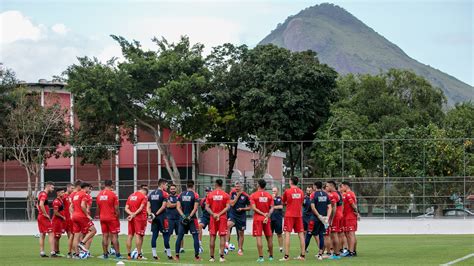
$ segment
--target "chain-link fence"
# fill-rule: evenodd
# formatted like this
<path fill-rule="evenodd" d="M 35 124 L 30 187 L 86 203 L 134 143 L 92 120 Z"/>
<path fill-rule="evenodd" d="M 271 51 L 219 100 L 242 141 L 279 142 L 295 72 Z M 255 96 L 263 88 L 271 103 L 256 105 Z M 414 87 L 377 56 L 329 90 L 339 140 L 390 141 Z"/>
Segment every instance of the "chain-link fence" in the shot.
<path fill-rule="evenodd" d="M 213 187 L 216 179 L 223 179 L 226 190 L 230 191 L 232 182 L 241 181 L 248 194 L 254 190 L 257 179 L 263 178 L 267 181 L 269 190 L 273 185 L 283 190 L 288 184 L 288 177 L 293 175 L 301 178 L 300 186 L 304 189 L 317 181 L 349 181 L 358 198 L 358 203 L 362 216 L 386 218 L 397 217 L 423 218 L 440 217 L 458 217 L 469 218 L 474 207 L 474 140 L 470 138 L 460 139 L 386 139 L 364 140 L 324 140 L 289 142 L 229 143 L 220 144 L 193 142 L 168 144 L 159 149 L 155 143 L 124 144 L 120 147 L 109 148 L 110 158 L 101 162 L 100 167 L 88 164 L 82 165 L 81 158 L 75 157 L 49 159 L 40 168 L 37 184 L 31 176 L 31 188 L 41 190 L 45 181 L 54 181 L 56 186 L 65 186 L 78 178 L 91 183 L 95 186 L 92 196 L 96 195 L 103 180 L 112 179 L 119 196 L 122 213 L 127 197 L 140 185 L 148 185 L 151 190 L 156 189 L 159 178 L 179 180 L 184 185 L 186 180 L 193 179 L 196 183 L 196 189 L 199 195 L 204 196 L 205 186 Z M 4 147 L 0 149 L 0 220 L 27 220 L 28 175 L 22 165 L 8 157 L 8 148 Z M 171 158 L 174 163 L 165 161 Z M 73 151 L 69 146 L 66 150 Z M 186 188 L 181 186 L 178 190 Z"/>

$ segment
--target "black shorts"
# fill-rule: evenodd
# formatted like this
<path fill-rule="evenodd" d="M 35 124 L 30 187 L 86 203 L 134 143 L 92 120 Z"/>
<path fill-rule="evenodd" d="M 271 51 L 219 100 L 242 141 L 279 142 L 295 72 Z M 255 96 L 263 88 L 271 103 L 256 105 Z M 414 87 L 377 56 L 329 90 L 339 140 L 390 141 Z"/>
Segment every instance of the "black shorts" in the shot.
<path fill-rule="evenodd" d="M 310 217 L 303 217 L 303 225 L 304 231 L 308 231 L 308 226 L 310 219 Z"/>
<path fill-rule="evenodd" d="M 199 223 L 202 224 L 204 229 L 209 225 L 210 221 L 210 217 L 208 216 L 201 216 L 200 219 Z"/>
<path fill-rule="evenodd" d="M 155 217 L 155 218 L 152 222 L 151 227 L 151 231 L 154 232 L 160 232 L 163 234 L 168 233 L 169 227 L 169 223 L 167 218 L 165 217 Z"/>
<path fill-rule="evenodd" d="M 309 227 L 308 229 L 310 234 L 313 235 L 318 235 L 322 234 L 324 235 L 326 231 L 326 229 L 324 225 L 319 219 L 315 218 L 316 219 L 311 219 L 309 223 Z"/>
<path fill-rule="evenodd" d="M 187 234 L 188 232 L 192 234 L 197 234 L 198 232 L 198 228 L 199 226 L 197 218 L 192 218 L 190 222 L 186 225 L 182 225 L 181 221 L 182 220 L 178 221 L 179 225 L 179 232 L 177 233 L 182 234 Z"/>
<path fill-rule="evenodd" d="M 283 227 L 282 224 L 282 219 L 278 219 L 276 220 L 271 220 L 271 227 L 272 233 L 281 234 L 282 234 L 283 230 L 282 231 Z"/>
<path fill-rule="evenodd" d="M 246 228 L 246 217 L 242 217 L 242 218 L 234 216 L 233 216 L 228 219 L 228 220 L 233 222 L 235 227 L 237 231 L 244 231 Z"/>
<path fill-rule="evenodd" d="M 169 226 L 168 231 L 170 235 L 172 235 L 174 230 L 174 232 L 177 236 L 178 234 L 179 227 L 180 223 L 180 220 L 178 219 L 169 219 L 168 222 L 169 222 Z"/>

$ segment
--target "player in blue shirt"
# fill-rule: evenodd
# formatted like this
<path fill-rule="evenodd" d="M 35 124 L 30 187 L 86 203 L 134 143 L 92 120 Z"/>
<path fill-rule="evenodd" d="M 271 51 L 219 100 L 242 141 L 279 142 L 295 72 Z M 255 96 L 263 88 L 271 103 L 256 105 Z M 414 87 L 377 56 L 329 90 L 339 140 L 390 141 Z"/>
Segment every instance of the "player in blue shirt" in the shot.
<path fill-rule="evenodd" d="M 205 197 L 201 198 L 200 201 L 201 215 L 199 221 L 199 239 L 200 253 L 203 253 L 204 250 L 202 246 L 202 231 L 209 225 L 210 221 L 210 214 L 207 212 L 206 207 L 206 199 L 208 194 L 212 191 L 211 187 L 207 186 L 206 188 L 205 186 Z"/>
<path fill-rule="evenodd" d="M 235 227 L 237 232 L 238 246 L 238 255 L 242 256 L 243 254 L 244 233 L 246 226 L 246 212 L 250 210 L 250 199 L 248 194 L 243 190 L 241 182 L 237 181 L 235 184 L 234 189 L 230 195 L 230 203 L 231 207 L 229 211 L 229 216 L 227 225 L 228 227 L 228 231 L 231 232 L 232 227 Z M 226 237 L 226 249 L 229 249 L 230 233 Z"/>
<path fill-rule="evenodd" d="M 178 232 L 180 220 L 180 216 L 176 208 L 178 199 L 177 188 L 175 184 L 170 184 L 169 187 L 169 196 L 167 204 L 166 215 L 168 220 L 169 226 L 169 232 L 170 238 L 174 231 L 177 236 Z M 184 253 L 183 243 L 181 243 L 181 248 L 179 252 Z"/>
<path fill-rule="evenodd" d="M 305 248 L 308 249 L 311 240 L 311 236 L 314 236 L 315 241 L 319 243 L 319 251 L 317 256 L 318 260 L 322 260 L 322 255 L 324 248 L 324 235 L 328 226 L 329 226 L 327 218 L 332 209 L 328 194 L 322 190 L 322 183 L 318 181 L 313 184 L 316 190 L 311 197 L 311 205 L 312 215 L 308 225 L 308 229 L 305 240 Z"/>
<path fill-rule="evenodd" d="M 199 196 L 194 190 L 194 180 L 187 180 L 187 190 L 179 195 L 176 209 L 181 217 L 175 249 L 176 253 L 175 260 L 179 260 L 179 256 L 180 246 L 185 234 L 189 231 L 192 235 L 194 241 L 195 261 L 201 261 L 199 254 L 198 221 L 196 215 L 199 205 Z"/>
<path fill-rule="evenodd" d="M 152 222 L 151 228 L 152 234 L 151 244 L 152 248 L 152 254 L 154 259 L 157 260 L 158 258 L 156 250 L 156 242 L 160 231 L 163 234 L 164 244 L 168 259 L 172 259 L 170 247 L 169 243 L 168 220 L 166 216 L 166 211 L 167 203 L 169 195 L 166 191 L 168 185 L 166 180 L 160 179 L 158 182 L 158 189 L 151 192 L 148 196 L 148 202 L 147 206 L 148 210 L 148 213 L 153 213 L 155 216 Z"/>
<path fill-rule="evenodd" d="M 305 235 L 308 230 L 308 226 L 310 219 L 312 215 L 311 206 L 311 195 L 313 192 L 312 186 L 308 186 L 306 189 L 306 192 L 303 204 L 303 225 L 305 233 Z"/>
<path fill-rule="evenodd" d="M 276 233 L 278 238 L 279 248 L 280 253 L 284 252 L 283 251 L 283 238 L 282 233 L 283 225 L 282 227 L 283 221 L 283 206 L 282 199 L 279 193 L 279 189 L 277 187 L 273 187 L 272 190 L 272 195 L 274 199 L 274 210 L 272 214 L 271 215 L 271 225 L 272 233 Z"/>

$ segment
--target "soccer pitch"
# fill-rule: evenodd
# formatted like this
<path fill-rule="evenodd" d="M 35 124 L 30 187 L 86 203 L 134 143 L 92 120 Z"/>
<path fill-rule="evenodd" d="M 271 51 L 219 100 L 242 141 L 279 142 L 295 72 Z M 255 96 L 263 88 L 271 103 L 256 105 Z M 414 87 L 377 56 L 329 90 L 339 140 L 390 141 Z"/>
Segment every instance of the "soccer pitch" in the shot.
<path fill-rule="evenodd" d="M 470 254 L 474 252 L 474 235 L 373 235 L 369 236 L 358 236 L 358 258 L 343 258 L 337 261 L 325 260 L 317 261 L 314 256 L 316 252 L 316 243 L 312 241 L 309 253 L 305 262 L 297 261 L 280 262 L 277 260 L 283 256 L 278 251 L 278 246 L 275 240 L 275 260 L 271 262 L 266 261 L 262 264 L 334 265 L 438 265 L 447 263 Z M 117 261 L 110 259 L 106 260 L 95 258 L 84 260 L 77 260 L 62 258 L 39 258 L 38 239 L 32 236 L 0 236 L 0 265 L 115 265 Z M 158 238 L 158 250 L 160 250 L 160 260 L 132 261 L 123 260 L 126 265 L 153 264 L 157 265 L 184 264 L 196 264 L 193 260 L 192 239 L 188 235 L 185 240 L 186 253 L 181 255 L 181 259 L 179 263 L 167 260 L 163 250 L 162 238 Z M 244 256 L 238 256 L 235 251 L 226 256 L 226 265 L 256 265 L 257 253 L 255 239 L 250 236 L 246 236 L 244 247 Z M 97 236 L 94 240 L 91 251 L 94 256 L 101 255 L 101 237 Z M 209 259 L 208 236 L 206 236 L 203 245 L 205 250 L 201 264 L 211 264 L 207 260 Z M 293 235 L 290 254 L 293 258 L 298 255 L 297 238 Z M 150 237 L 146 236 L 144 254 L 147 258 L 151 258 L 151 251 L 149 247 Z M 454 265 L 474 265 L 474 256 L 459 262 Z M 61 242 L 61 252 L 65 253 L 66 239 L 64 236 Z M 125 236 L 120 236 L 121 249 L 125 251 Z M 171 240 L 171 247 L 174 248 L 174 236 Z M 212 264 L 220 264 L 218 261 Z"/>

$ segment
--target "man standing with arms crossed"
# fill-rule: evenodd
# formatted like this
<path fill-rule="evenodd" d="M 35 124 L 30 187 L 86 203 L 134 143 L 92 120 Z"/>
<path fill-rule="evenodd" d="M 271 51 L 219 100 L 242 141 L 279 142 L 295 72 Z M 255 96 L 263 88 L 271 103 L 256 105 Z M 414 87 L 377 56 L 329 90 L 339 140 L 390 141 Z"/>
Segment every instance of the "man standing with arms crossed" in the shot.
<path fill-rule="evenodd" d="M 164 243 L 166 253 L 169 260 L 172 260 L 171 251 L 169 241 L 170 236 L 168 219 L 166 215 L 166 209 L 169 195 L 166 191 L 168 186 L 166 179 L 160 179 L 158 182 L 158 189 L 151 192 L 148 196 L 148 206 L 147 204 L 148 213 L 152 213 L 155 217 L 152 222 L 151 228 L 152 232 L 151 244 L 152 248 L 152 254 L 154 259 L 157 260 L 159 259 L 157 255 L 156 248 L 156 243 L 159 233 L 162 232 Z"/>
<path fill-rule="evenodd" d="M 206 209 L 210 216 L 209 232 L 210 234 L 210 263 L 215 261 L 214 255 L 216 235 L 218 234 L 220 238 L 220 250 L 219 248 L 220 256 L 219 262 L 225 262 L 224 253 L 225 243 L 227 232 L 227 211 L 230 206 L 230 198 L 228 194 L 222 190 L 223 183 L 222 179 L 217 179 L 215 183 L 215 190 L 209 193 L 206 199 Z"/>
<path fill-rule="evenodd" d="M 201 261 L 199 254 L 198 221 L 196 215 L 197 211 L 199 207 L 199 196 L 194 190 L 194 181 L 188 179 L 187 184 L 187 191 L 181 193 L 178 198 L 177 205 L 176 209 L 180 216 L 180 222 L 178 232 L 178 236 L 175 245 L 175 249 L 176 255 L 175 260 L 179 261 L 180 251 L 180 246 L 183 240 L 184 236 L 188 231 L 192 234 L 194 245 L 195 257 L 195 261 Z"/>
<path fill-rule="evenodd" d="M 108 246 L 110 242 L 111 242 L 116 252 L 116 258 L 121 258 L 118 237 L 118 233 L 120 233 L 119 208 L 119 203 L 117 195 L 113 192 L 112 187 L 112 180 L 104 180 L 104 188 L 97 196 L 96 201 L 97 207 L 96 211 L 96 215 L 99 216 L 102 234 L 103 238 L 102 237 L 103 258 L 106 259 L 108 258 Z"/>
<path fill-rule="evenodd" d="M 230 198 L 230 206 L 229 216 L 227 224 L 228 228 L 228 233 L 226 237 L 226 249 L 228 249 L 230 238 L 230 232 L 233 226 L 235 227 L 237 232 L 238 246 L 238 255 L 242 256 L 243 254 L 244 233 L 246 226 L 246 212 L 250 210 L 250 204 L 249 195 L 243 190 L 242 185 L 238 180 L 235 184 L 234 189 L 231 193 Z"/>
<path fill-rule="evenodd" d="M 253 223 L 253 236 L 256 237 L 258 253 L 259 255 L 257 262 L 264 262 L 263 251 L 262 234 L 262 230 L 266 238 L 269 255 L 269 261 L 273 261 L 273 241 L 271 227 L 271 223 L 270 218 L 273 211 L 273 198 L 269 193 L 265 191 L 266 182 L 263 178 L 258 181 L 258 187 L 257 191 L 253 193 L 250 197 L 251 203 L 252 208 L 254 212 Z"/>
<path fill-rule="evenodd" d="M 274 209 L 272 214 L 271 215 L 271 225 L 272 233 L 276 233 L 278 240 L 280 253 L 284 252 L 283 251 L 283 238 L 282 234 L 283 230 L 283 205 L 281 196 L 279 194 L 279 190 L 277 187 L 273 187 L 272 190 L 272 194 L 274 202 Z"/>
<path fill-rule="evenodd" d="M 284 193 L 282 199 L 283 202 L 286 206 L 286 210 L 284 218 L 285 246 L 285 256 L 280 261 L 289 261 L 290 241 L 290 237 L 291 231 L 297 232 L 300 242 L 300 255 L 294 259 L 299 260 L 305 260 L 305 244 L 303 223 L 302 212 L 302 207 L 304 199 L 304 193 L 301 189 L 297 187 L 299 181 L 298 177 L 294 176 L 290 178 L 290 187 Z"/>
<path fill-rule="evenodd" d="M 176 208 L 178 199 L 177 188 L 175 184 L 171 184 L 169 187 L 169 195 L 168 199 L 166 212 L 166 216 L 168 220 L 169 227 L 168 232 L 171 239 L 171 237 L 174 231 L 177 237 L 178 234 L 179 227 L 180 221 L 180 216 Z M 184 253 L 183 243 L 181 243 L 180 246 L 181 248 L 179 252 Z"/>
<path fill-rule="evenodd" d="M 130 216 L 127 217 L 128 223 L 128 235 L 126 245 L 128 255 L 128 259 L 131 259 L 131 251 L 132 241 L 134 236 L 136 237 L 135 242 L 138 253 L 137 259 L 139 260 L 143 259 L 142 248 L 143 240 L 145 233 L 147 222 L 147 199 L 148 189 L 141 187 L 140 189 L 129 196 L 127 200 L 125 208 L 125 212 Z"/>
<path fill-rule="evenodd" d="M 48 257 L 44 251 L 44 242 L 47 233 L 50 246 L 51 253 L 49 254 L 54 255 L 54 238 L 52 225 L 51 218 L 49 213 L 48 194 L 54 191 L 54 183 L 50 182 L 46 182 L 44 190 L 38 194 L 37 204 L 38 214 L 37 222 L 40 235 L 39 243 L 40 247 L 40 257 Z"/>
<path fill-rule="evenodd" d="M 355 194 L 351 189 L 351 184 L 347 181 L 343 181 L 341 187 L 343 192 L 344 192 L 343 196 L 344 208 L 343 214 L 344 214 L 343 222 L 344 226 L 344 232 L 346 236 L 348 244 L 348 248 L 349 250 L 347 254 L 343 254 L 343 256 L 347 256 L 349 257 L 353 256 L 357 256 L 356 249 L 357 240 L 355 234 L 357 230 L 357 223 L 360 218 L 357 205 L 357 200 Z"/>

